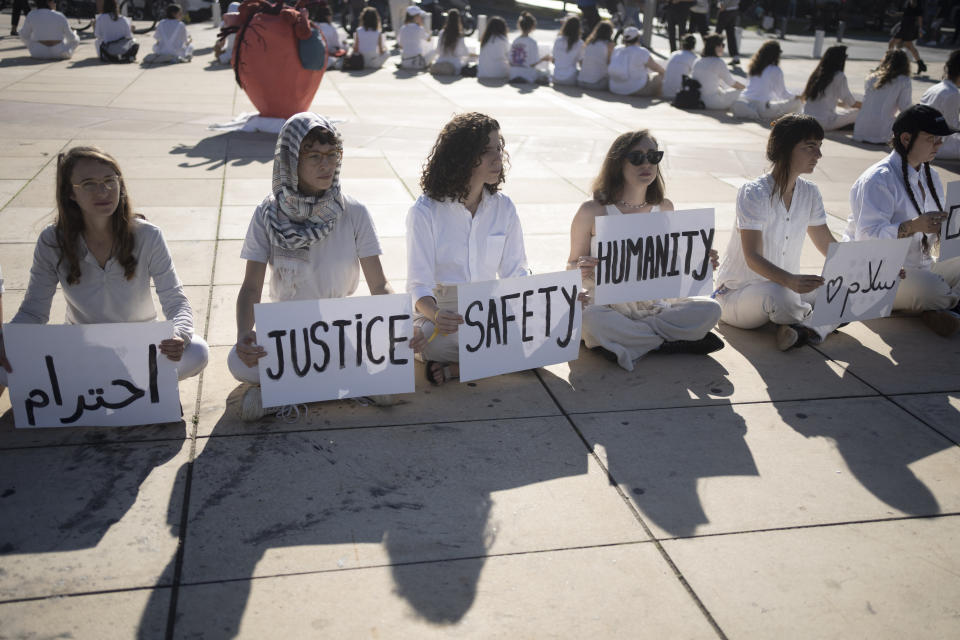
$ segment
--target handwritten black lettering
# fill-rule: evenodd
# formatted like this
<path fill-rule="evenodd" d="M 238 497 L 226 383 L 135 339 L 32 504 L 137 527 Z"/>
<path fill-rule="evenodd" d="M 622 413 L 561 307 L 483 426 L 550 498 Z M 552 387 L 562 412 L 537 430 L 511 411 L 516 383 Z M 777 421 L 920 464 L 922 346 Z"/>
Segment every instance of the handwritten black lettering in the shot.
<path fill-rule="evenodd" d="M 684 265 L 684 274 L 690 274 L 690 267 L 692 258 L 693 244 L 693 238 L 699 236 L 699 231 L 685 231 L 680 234 L 687 239 L 687 248 Z"/>
<path fill-rule="evenodd" d="M 310 328 L 310 334 L 311 342 L 321 348 L 323 353 L 322 364 L 318 361 L 314 361 L 313 366 L 314 370 L 322 373 L 328 366 L 330 358 L 330 351 L 326 342 L 317 335 L 317 330 L 322 328 L 325 333 L 329 331 L 329 325 L 325 322 L 321 320 L 314 323 Z"/>
<path fill-rule="evenodd" d="M 372 332 L 373 328 L 377 322 L 383 322 L 383 316 L 374 316 L 367 324 L 365 335 L 365 344 L 367 357 L 370 362 L 374 364 L 381 364 L 386 358 L 386 356 L 375 357 L 372 351 Z"/>
<path fill-rule="evenodd" d="M 61 392 L 53 359 L 51 355 L 46 355 L 44 359 L 50 381 L 55 404 L 62 407 L 62 401 Z M 155 344 L 150 346 L 155 350 Z"/>
<path fill-rule="evenodd" d="M 563 339 L 558 338 L 557 343 L 562 349 L 569 344 L 572 337 L 572 332 L 578 296 L 578 287 L 574 285 L 569 295 L 566 289 L 560 289 L 568 305 L 568 325 L 566 335 Z"/>
<path fill-rule="evenodd" d="M 539 288 L 538 293 L 545 294 L 545 337 L 549 338 L 551 329 L 551 294 L 559 288 L 555 285 L 553 286 Z"/>
<path fill-rule="evenodd" d="M 534 340 L 533 336 L 529 335 L 527 331 L 527 318 L 534 316 L 534 311 L 527 311 L 528 305 L 528 298 L 535 292 L 532 290 L 526 290 L 522 295 L 522 310 L 521 333 L 521 341 L 528 342 Z"/>
<path fill-rule="evenodd" d="M 679 275 L 680 273 L 676 266 L 678 253 L 678 240 L 680 236 L 680 232 L 671 232 L 670 236 L 672 240 L 671 258 L 670 269 L 665 275 L 669 277 Z"/>
<path fill-rule="evenodd" d="M 28 397 L 24 403 L 29 426 L 36 426 L 35 415 L 34 410 L 38 408 L 43 408 L 49 405 L 49 397 L 42 389 L 34 389 L 29 392 Z"/>
<path fill-rule="evenodd" d="M 406 336 L 397 337 L 397 332 L 395 326 L 396 322 L 407 320 L 410 318 L 409 314 L 391 315 L 388 321 L 389 359 L 391 364 L 398 365 L 406 364 L 409 359 L 396 357 L 396 345 L 409 340 Z"/>
<path fill-rule="evenodd" d="M 269 367 L 266 368 L 266 372 L 269 378 L 276 381 L 282 377 L 284 370 L 284 362 L 282 338 L 287 334 L 287 330 L 273 330 L 268 333 L 268 337 L 274 339 L 276 348 L 277 358 L 277 371 L 275 372 Z"/>
<path fill-rule="evenodd" d="M 158 375 L 157 356 L 157 345 L 151 343 L 148 349 L 148 386 L 150 394 L 150 403 L 155 404 L 159 403 Z"/>
<path fill-rule="evenodd" d="M 701 237 L 704 247 L 704 252 L 700 270 L 699 272 L 693 272 L 692 276 L 696 281 L 701 281 L 706 277 L 710 263 L 710 253 L 715 231 L 712 227 L 707 235 L 706 230 L 701 229 L 700 232 Z"/>
<path fill-rule="evenodd" d="M 470 327 L 477 327 L 480 332 L 480 338 L 476 345 L 467 344 L 465 347 L 468 352 L 473 353 L 480 349 L 483 344 L 485 332 L 483 323 L 473 319 L 471 314 L 474 308 L 478 308 L 482 313 L 483 308 L 482 304 L 479 300 L 475 300 L 468 305 L 464 315 L 465 324 Z"/>
<path fill-rule="evenodd" d="M 307 327 L 302 328 L 303 336 L 304 364 L 300 367 L 297 346 L 297 330 L 292 330 L 289 332 L 290 342 L 290 355 L 294 373 L 301 378 L 306 376 L 309 372 L 311 368 L 311 359 L 309 343 L 309 331 Z"/>
<path fill-rule="evenodd" d="M 339 352 L 339 369 L 345 369 L 345 348 L 346 344 L 345 339 L 345 328 L 352 324 L 351 320 L 340 319 L 342 320 L 335 320 L 331 323 L 338 328 Z"/>
<path fill-rule="evenodd" d="M 509 313 L 508 309 L 509 307 L 508 300 L 512 300 L 520 297 L 521 294 L 517 293 L 513 293 L 509 294 L 503 295 L 500 298 L 500 305 L 502 325 L 503 335 L 503 344 L 508 344 L 508 327 L 510 322 L 516 320 L 516 316 Z"/>
<path fill-rule="evenodd" d="M 491 337 L 496 330 L 496 343 L 501 345 L 501 335 L 497 311 L 495 300 L 490 297 L 489 302 L 487 318 L 486 335 L 486 347 L 490 349 L 491 343 Z"/>

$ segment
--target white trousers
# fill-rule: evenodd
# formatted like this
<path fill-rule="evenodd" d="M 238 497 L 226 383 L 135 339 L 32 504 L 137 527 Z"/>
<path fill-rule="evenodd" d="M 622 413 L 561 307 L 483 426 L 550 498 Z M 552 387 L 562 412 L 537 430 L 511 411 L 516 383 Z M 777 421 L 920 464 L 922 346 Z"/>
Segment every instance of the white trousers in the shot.
<path fill-rule="evenodd" d="M 364 69 L 380 69 L 384 63 L 388 58 L 390 54 L 387 50 L 382 53 L 378 54 L 369 54 L 365 53 L 363 54 L 364 60 Z"/>
<path fill-rule="evenodd" d="M 582 336 L 587 348 L 601 347 L 615 354 L 620 367 L 632 372 L 635 361 L 647 353 L 660 347 L 665 341 L 698 340 L 704 337 L 717 323 L 721 316 L 721 306 L 713 299 L 696 297 L 674 302 L 668 307 L 657 312 L 651 312 L 645 308 L 641 313 L 630 305 L 589 305 L 583 309 L 582 324 Z"/>
<path fill-rule="evenodd" d="M 731 111 L 733 115 L 740 118 L 770 122 L 784 115 L 797 111 L 802 103 L 799 97 L 788 100 L 773 100 L 765 102 L 745 99 L 741 96 L 732 104 Z"/>
<path fill-rule="evenodd" d="M 602 78 L 593 82 L 589 82 L 578 79 L 577 83 L 581 88 L 608 91 L 609 81 L 607 75 Z"/>
<path fill-rule="evenodd" d="M 742 90 L 730 88 L 731 89 L 720 89 L 719 93 L 706 94 L 708 95 L 701 94 L 701 98 L 704 103 L 706 109 L 726 111 L 736 102 Z"/>
<path fill-rule="evenodd" d="M 817 296 L 817 290 L 802 294 L 770 281 L 763 281 L 747 285 L 739 289 L 729 290 L 716 296 L 722 308 L 721 321 L 732 326 L 743 329 L 756 329 L 769 322 L 780 325 L 793 325 L 798 324 L 813 330 L 819 338 L 818 343 L 835 330 L 838 325 L 812 326 L 806 323 L 813 310 L 813 303 Z"/>
<path fill-rule="evenodd" d="M 50 46 L 35 41 L 29 43 L 28 47 L 31 57 L 39 59 L 67 59 L 71 58 L 76 48 L 78 43 L 71 45 L 65 42 L 62 42 L 56 45 Z"/>
<path fill-rule="evenodd" d="M 853 109 L 837 108 L 834 115 L 827 121 L 818 120 L 825 131 L 837 130 L 855 123 L 860 111 L 859 109 Z"/>
<path fill-rule="evenodd" d="M 894 310 L 918 313 L 927 310 L 936 310 L 953 309 L 960 300 L 960 257 L 942 262 L 935 262 L 930 269 L 906 269 L 906 278 L 900 282 L 893 306 Z"/>

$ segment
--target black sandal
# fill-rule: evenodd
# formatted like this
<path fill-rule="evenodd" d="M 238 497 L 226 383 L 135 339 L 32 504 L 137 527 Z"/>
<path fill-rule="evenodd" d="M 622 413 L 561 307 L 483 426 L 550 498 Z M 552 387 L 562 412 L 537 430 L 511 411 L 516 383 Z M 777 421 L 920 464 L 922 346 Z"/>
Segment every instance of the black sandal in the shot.
<path fill-rule="evenodd" d="M 427 360 L 425 368 L 425 377 L 430 384 L 434 386 L 440 386 L 453 378 L 450 372 L 449 364 L 437 361 Z M 440 365 L 440 374 L 442 375 L 442 379 L 438 380 L 435 377 L 433 370 L 434 365 Z"/>

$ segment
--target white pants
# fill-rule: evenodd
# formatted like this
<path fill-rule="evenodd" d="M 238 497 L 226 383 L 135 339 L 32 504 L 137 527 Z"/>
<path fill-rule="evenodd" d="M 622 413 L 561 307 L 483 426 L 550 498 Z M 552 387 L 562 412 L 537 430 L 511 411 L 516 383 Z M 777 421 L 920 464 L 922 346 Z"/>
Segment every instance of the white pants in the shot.
<path fill-rule="evenodd" d="M 802 294 L 770 281 L 763 281 L 747 285 L 739 289 L 729 290 L 716 296 L 722 308 L 721 321 L 732 326 L 743 329 L 756 329 L 770 322 L 780 325 L 793 325 L 798 324 L 813 330 L 819 338 L 818 343 L 835 330 L 838 325 L 811 326 L 806 322 L 813 310 L 813 303 L 817 296 L 817 290 Z"/>
<path fill-rule="evenodd" d="M 960 134 L 954 134 L 944 138 L 943 143 L 937 152 L 936 156 L 938 159 L 951 160 L 955 160 L 960 159 Z"/>
<path fill-rule="evenodd" d="M 775 120 L 784 115 L 797 111 L 802 103 L 799 97 L 788 100 L 773 100 L 765 102 L 745 99 L 741 96 L 732 104 L 731 111 L 734 116 L 745 119 L 758 120 L 766 122 Z"/>
<path fill-rule="evenodd" d="M 906 278 L 900 282 L 894 302 L 893 309 L 916 313 L 928 310 L 936 310 L 953 309 L 960 300 L 960 257 L 946 261 L 934 263 L 929 270 L 923 269 L 906 269 Z"/>
<path fill-rule="evenodd" d="M 708 95 L 701 94 L 701 98 L 704 103 L 706 109 L 725 111 L 731 108 L 738 98 L 742 90 L 730 88 L 731 89 L 720 89 L 719 93 L 707 94 Z"/>
<path fill-rule="evenodd" d="M 209 348 L 207 344 L 200 336 L 194 335 L 190 344 L 186 346 L 180 361 L 176 363 L 178 379 L 183 380 L 198 375 L 207 365 L 209 358 Z M 6 370 L 0 367 L 0 387 L 4 387 L 8 386 L 8 375 Z"/>
<path fill-rule="evenodd" d="M 860 111 L 859 109 L 853 109 L 837 108 L 834 115 L 827 121 L 818 120 L 825 131 L 837 130 L 855 123 Z"/>
<path fill-rule="evenodd" d="M 364 69 L 380 69 L 390 54 L 386 51 L 379 54 L 371 54 L 365 53 L 363 54 L 364 60 Z"/>
<path fill-rule="evenodd" d="M 28 47 L 31 57 L 39 59 L 67 59 L 71 58 L 76 48 L 78 43 L 71 45 L 65 42 L 62 42 L 56 45 L 50 46 L 35 41 L 29 43 Z"/>
<path fill-rule="evenodd" d="M 593 82 L 589 82 L 578 79 L 577 83 L 581 88 L 597 90 L 608 90 L 609 84 L 609 80 L 607 76 Z"/>
<path fill-rule="evenodd" d="M 632 305 L 589 305 L 583 309 L 582 330 L 583 340 L 588 348 L 601 347 L 617 355 L 618 366 L 632 372 L 635 361 L 647 353 L 660 347 L 665 341 L 698 340 L 704 337 L 717 323 L 721 316 L 720 304 L 709 298 L 690 298 L 671 303 L 669 307 L 653 312 L 647 309 L 641 310 Z"/>

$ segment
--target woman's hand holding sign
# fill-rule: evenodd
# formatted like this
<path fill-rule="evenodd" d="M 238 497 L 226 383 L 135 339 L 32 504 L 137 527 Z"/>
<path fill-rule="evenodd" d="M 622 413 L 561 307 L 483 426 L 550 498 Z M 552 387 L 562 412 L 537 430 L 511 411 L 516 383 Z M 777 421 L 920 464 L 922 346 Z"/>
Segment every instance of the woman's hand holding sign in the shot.
<path fill-rule="evenodd" d="M 816 289 L 824 284 L 824 279 L 820 276 L 816 275 L 794 274 L 790 274 L 784 283 L 786 287 L 800 294 L 807 293 Z"/>
<path fill-rule="evenodd" d="M 263 347 L 256 344 L 256 332 L 251 330 L 245 333 L 236 343 L 236 350 L 237 354 L 243 363 L 249 367 L 256 367 L 259 359 L 264 358 L 267 354 Z"/>

